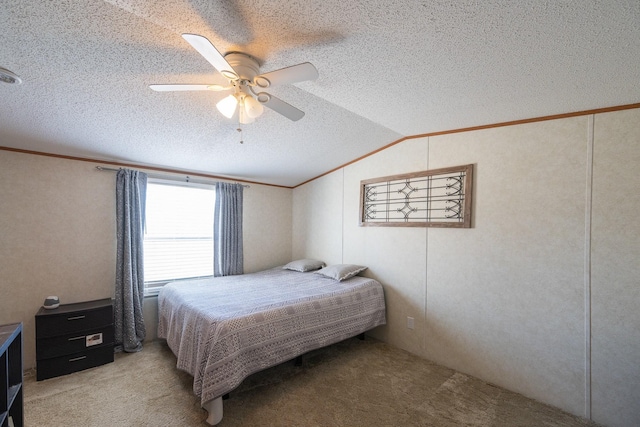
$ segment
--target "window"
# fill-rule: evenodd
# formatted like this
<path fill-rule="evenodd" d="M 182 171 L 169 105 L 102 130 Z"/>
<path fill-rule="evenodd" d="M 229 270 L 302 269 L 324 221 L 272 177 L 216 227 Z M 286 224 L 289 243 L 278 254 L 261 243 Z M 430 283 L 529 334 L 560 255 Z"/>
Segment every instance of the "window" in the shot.
<path fill-rule="evenodd" d="M 215 196 L 214 187 L 210 186 L 153 179 L 149 179 L 147 186 L 146 205 L 146 218 L 144 238 L 144 269 L 146 294 L 158 293 L 160 287 L 169 281 L 213 275 L 213 231 Z"/>

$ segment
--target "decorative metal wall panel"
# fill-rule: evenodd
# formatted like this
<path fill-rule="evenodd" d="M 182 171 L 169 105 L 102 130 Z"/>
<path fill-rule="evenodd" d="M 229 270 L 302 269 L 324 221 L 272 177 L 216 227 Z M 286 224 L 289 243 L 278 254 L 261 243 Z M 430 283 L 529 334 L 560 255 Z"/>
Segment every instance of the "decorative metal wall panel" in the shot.
<path fill-rule="evenodd" d="M 471 227 L 471 212 L 473 164 L 454 167 L 385 177 L 361 181 L 360 218 L 360 226 L 405 226 L 428 227 L 452 227 L 467 228 Z"/>

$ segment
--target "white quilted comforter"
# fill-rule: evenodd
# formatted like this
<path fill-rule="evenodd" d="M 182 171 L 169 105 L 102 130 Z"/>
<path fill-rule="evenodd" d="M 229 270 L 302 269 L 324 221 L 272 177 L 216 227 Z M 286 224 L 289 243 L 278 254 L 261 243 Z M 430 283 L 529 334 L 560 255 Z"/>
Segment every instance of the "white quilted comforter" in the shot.
<path fill-rule="evenodd" d="M 159 311 L 158 337 L 165 339 L 177 358 L 177 367 L 194 376 L 193 388 L 203 404 L 232 390 L 251 374 L 294 358 L 308 351 L 326 346 L 357 335 L 385 323 L 385 306 L 382 286 L 375 280 L 359 276 L 340 282 L 310 272 L 302 273 L 276 268 L 257 273 L 172 283 L 165 285 L 158 297 Z"/>

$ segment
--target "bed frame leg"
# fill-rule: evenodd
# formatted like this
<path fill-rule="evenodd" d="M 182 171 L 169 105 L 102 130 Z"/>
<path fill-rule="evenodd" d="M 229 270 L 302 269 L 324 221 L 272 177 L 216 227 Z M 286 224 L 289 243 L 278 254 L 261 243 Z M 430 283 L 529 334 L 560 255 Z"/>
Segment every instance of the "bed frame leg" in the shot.
<path fill-rule="evenodd" d="M 365 333 L 362 333 L 358 335 L 358 339 L 361 340 L 365 340 Z"/>
<path fill-rule="evenodd" d="M 208 416 L 206 421 L 209 425 L 213 426 L 217 424 L 222 420 L 223 416 L 223 404 L 222 399 L 223 398 L 219 397 L 214 399 L 203 404 L 202 407 L 208 412 Z"/>

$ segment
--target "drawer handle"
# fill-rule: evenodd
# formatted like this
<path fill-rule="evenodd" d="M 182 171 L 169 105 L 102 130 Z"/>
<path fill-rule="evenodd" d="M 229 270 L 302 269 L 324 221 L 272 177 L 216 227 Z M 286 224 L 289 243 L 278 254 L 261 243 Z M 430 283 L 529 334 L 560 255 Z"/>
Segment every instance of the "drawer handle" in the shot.
<path fill-rule="evenodd" d="M 80 316 L 70 317 L 66 320 L 70 321 L 73 320 L 77 320 L 85 318 L 85 316 L 83 315 Z"/>
<path fill-rule="evenodd" d="M 81 360 L 86 359 L 87 356 L 79 356 L 81 357 L 77 357 L 75 358 L 69 359 L 69 362 L 73 362 Z"/>
<path fill-rule="evenodd" d="M 71 341 L 83 339 L 86 337 L 84 336 L 78 336 L 80 337 L 76 337 L 68 338 L 68 341 Z"/>

